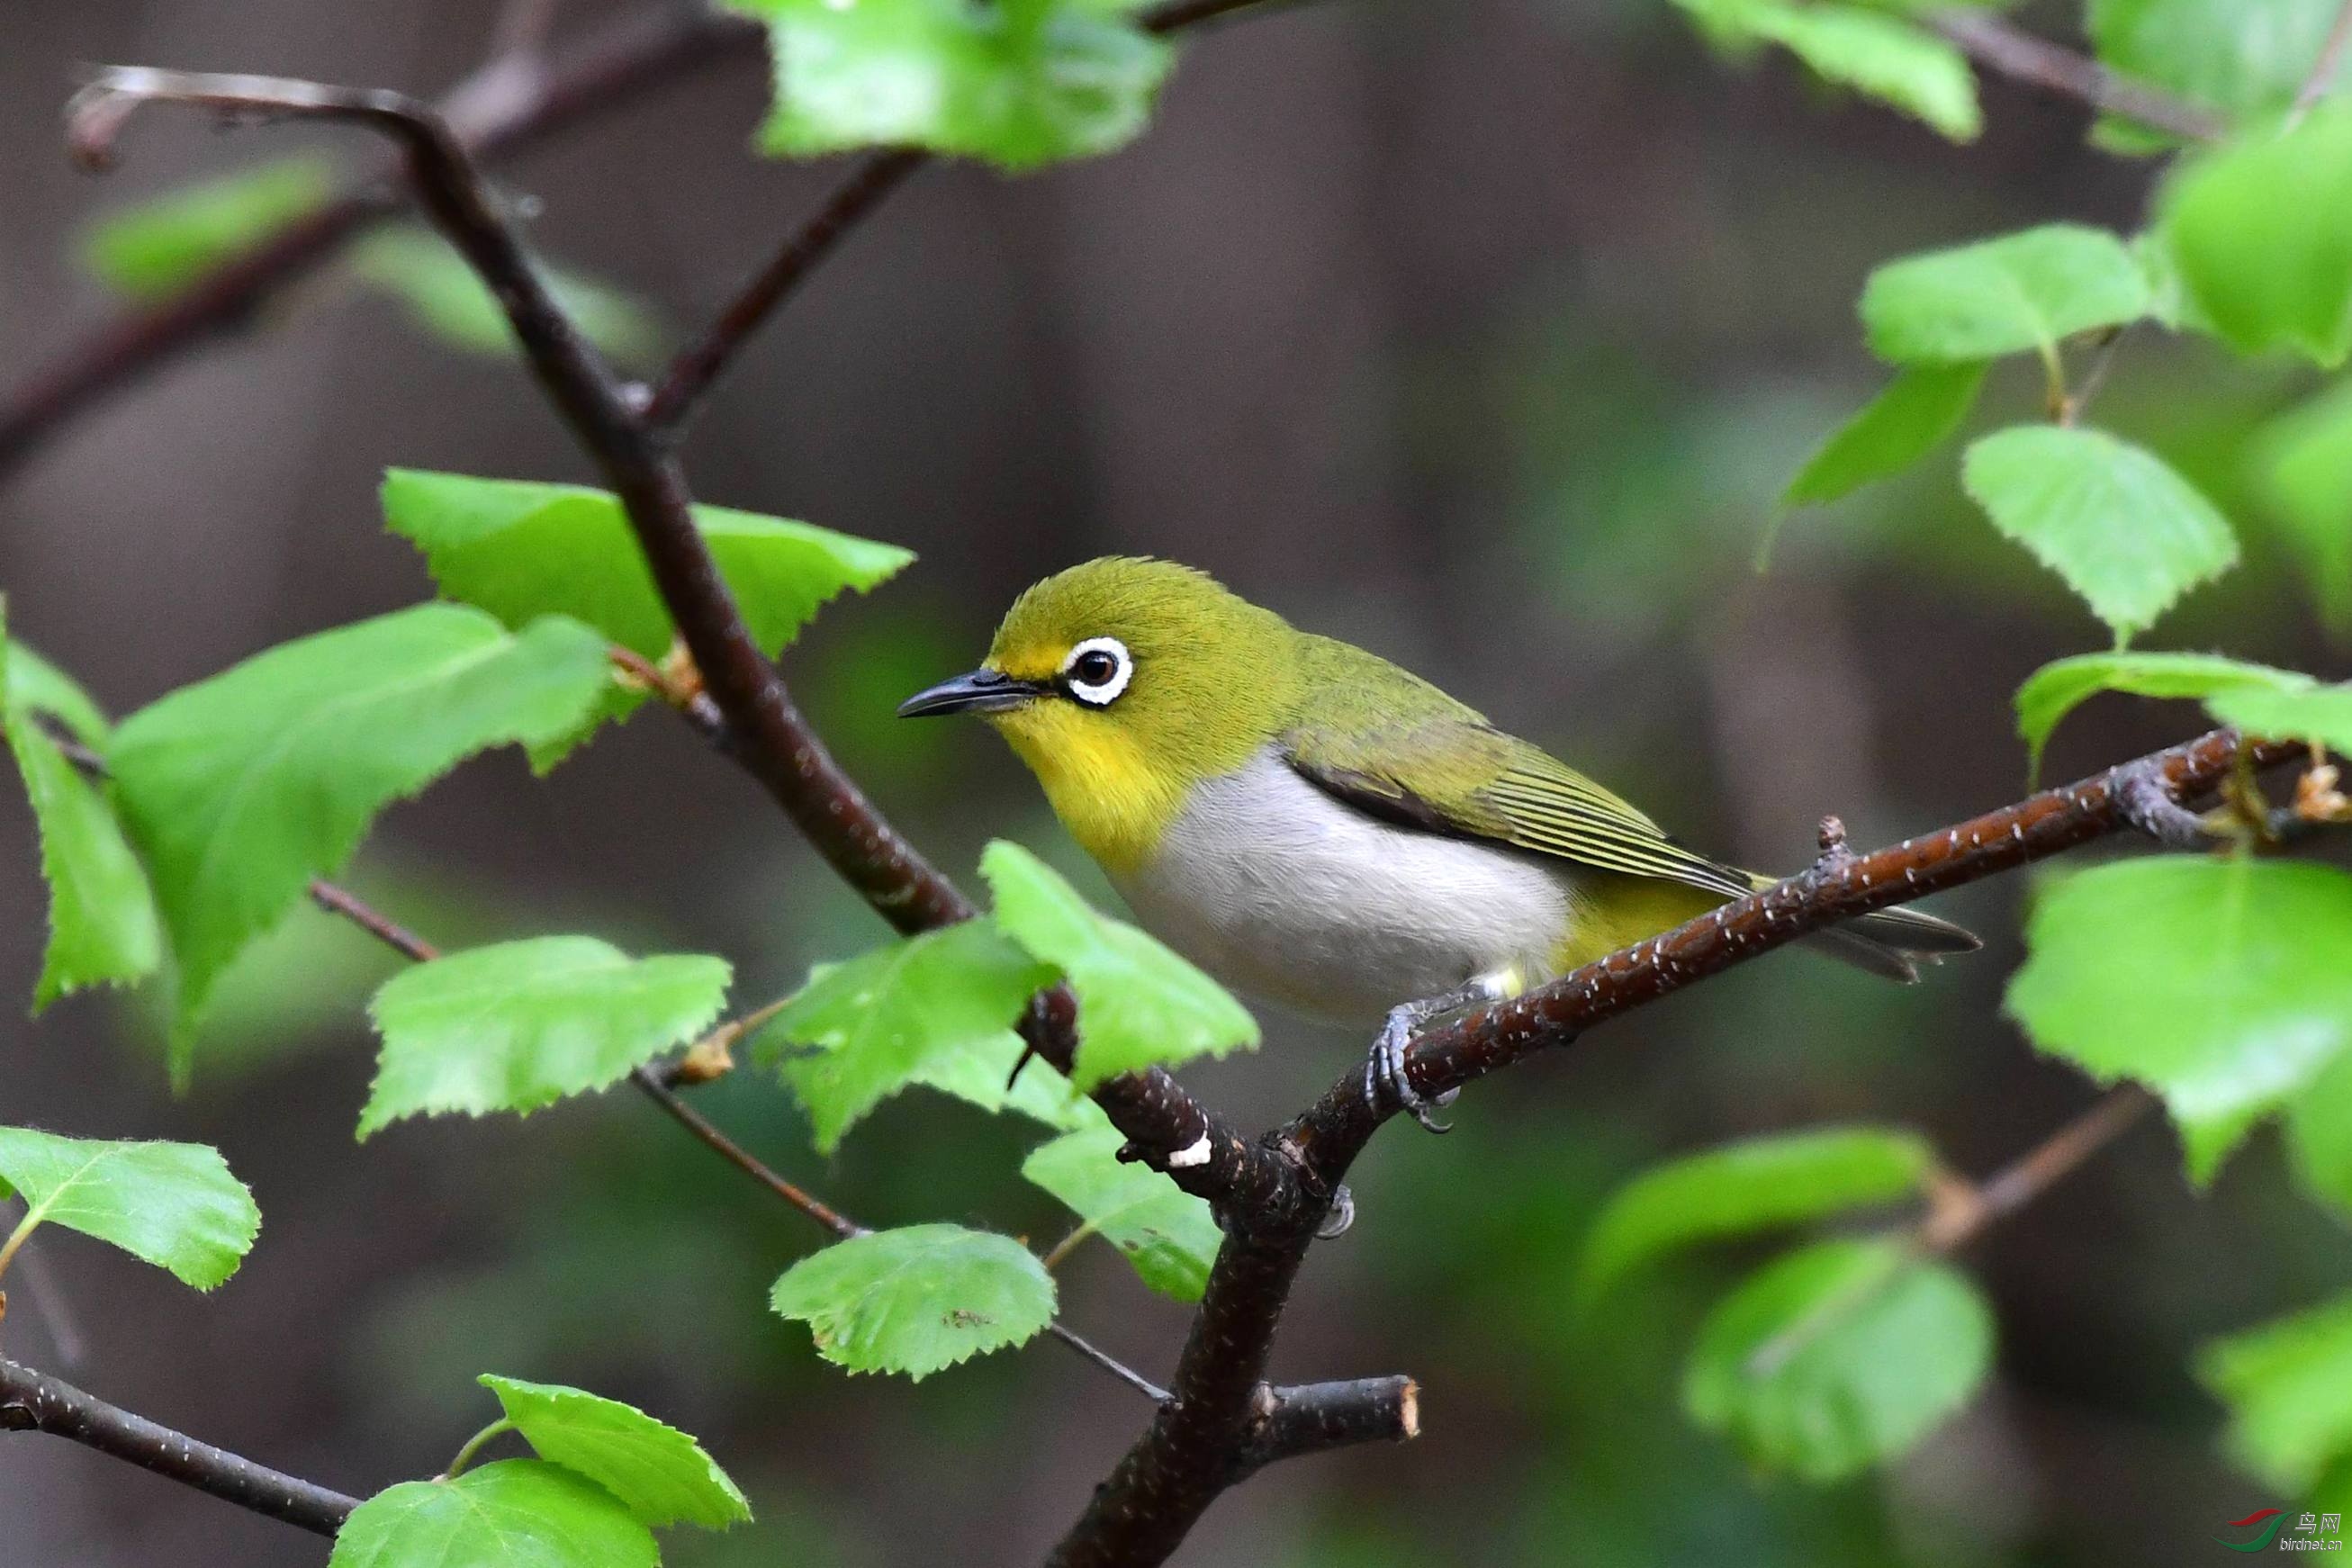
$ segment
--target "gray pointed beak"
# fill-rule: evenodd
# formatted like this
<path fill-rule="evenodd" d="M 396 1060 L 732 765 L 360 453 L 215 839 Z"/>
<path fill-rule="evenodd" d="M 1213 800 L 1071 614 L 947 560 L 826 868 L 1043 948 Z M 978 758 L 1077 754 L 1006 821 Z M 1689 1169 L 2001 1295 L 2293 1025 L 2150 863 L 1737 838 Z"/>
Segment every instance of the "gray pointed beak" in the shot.
<path fill-rule="evenodd" d="M 984 668 L 935 685 L 912 696 L 898 706 L 897 712 L 899 717 L 933 716 L 958 713 L 984 713 L 1014 708 L 1054 689 L 1045 683 L 1016 679 Z"/>

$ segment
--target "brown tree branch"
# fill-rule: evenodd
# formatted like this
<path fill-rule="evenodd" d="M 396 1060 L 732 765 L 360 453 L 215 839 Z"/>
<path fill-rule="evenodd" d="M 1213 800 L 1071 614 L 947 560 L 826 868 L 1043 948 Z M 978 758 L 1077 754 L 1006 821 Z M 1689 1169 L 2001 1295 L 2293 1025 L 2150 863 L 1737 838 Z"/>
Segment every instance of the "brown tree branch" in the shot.
<path fill-rule="evenodd" d="M 64 1437 L 236 1505 L 320 1535 L 333 1537 L 359 1500 L 257 1464 L 118 1408 L 70 1384 L 5 1359 L 0 1359 L 0 1431 L 40 1432 Z"/>
<path fill-rule="evenodd" d="M 2024 31 L 1994 13 L 1977 9 L 1958 8 L 1930 14 L 1922 20 L 1985 70 L 2195 142 L 2215 140 L 2226 132 L 2227 123 L 2211 110 L 2115 72 L 2095 60 Z"/>
<path fill-rule="evenodd" d="M 837 1240 L 868 1234 L 867 1229 L 784 1178 L 747 1152 L 664 1084 L 654 1068 L 641 1066 L 631 1072 L 631 1082 L 700 1142 L 829 1232 Z"/>
<path fill-rule="evenodd" d="M 1419 1436 L 1419 1387 L 1410 1377 L 1393 1376 L 1283 1389 L 1261 1386 L 1253 1393 L 1244 1444 L 1235 1460 L 1238 1479 L 1278 1460 L 1370 1442 L 1408 1440 Z"/>
<path fill-rule="evenodd" d="M 904 182 L 930 161 L 929 154 L 920 149 L 897 148 L 865 154 L 809 216 L 792 232 L 777 253 L 729 300 L 698 338 L 677 354 L 646 405 L 645 417 L 654 427 L 675 434 L 684 428 L 702 398 L 767 319 L 831 253 L 842 238 Z"/>
<path fill-rule="evenodd" d="M 2137 1085 L 2126 1084 L 2107 1093 L 2019 1159 L 1979 1183 L 1940 1171 L 1933 1178 L 1927 1215 L 1899 1237 L 1911 1257 L 1948 1256 L 1979 1237 L 1988 1229 L 2032 1204 L 2143 1118 L 2158 1104 L 2156 1098 Z M 1757 1368 L 1782 1365 L 1868 1300 L 1874 1291 L 1837 1301 L 1833 1310 L 1808 1313 L 1751 1352 L 1747 1362 Z"/>
<path fill-rule="evenodd" d="M 2220 788 L 2240 764 L 2242 742 L 2226 729 L 1868 856 L 1853 854 L 1825 828 L 1822 858 L 1811 869 L 1553 982 L 1514 1001 L 1474 1011 L 1416 1037 L 1405 1061 L 1412 1085 L 1425 1097 L 1465 1086 L 1619 1015 L 1849 918 L 1982 879 L 2118 831 L 2135 830 L 2147 805 L 2126 806 L 2131 780 L 2153 776 L 2174 803 Z M 1360 1070 L 1350 1069 L 1309 1110 L 1267 1140 L 1290 1166 L 1245 1230 L 1229 1236 L 1212 1268 L 1206 1293 L 1171 1384 L 1172 1395 L 1048 1559 L 1055 1568 L 1134 1568 L 1164 1561 L 1236 1475 L 1249 1441 L 1249 1391 L 1261 1379 L 1284 1305 L 1322 1215 L 1355 1158 L 1395 1108 L 1365 1100 Z M 2251 766 L 2279 765 L 2306 754 L 2295 744 L 2263 742 L 2243 747 Z"/>
<path fill-rule="evenodd" d="M 1916 1236 L 1920 1246 L 1931 1251 L 1948 1254 L 1973 1241 L 1993 1225 L 2030 1205 L 2143 1119 L 2158 1102 L 2138 1085 L 2126 1084 L 2111 1090 L 2024 1155 L 1979 1183 L 1955 1182 L 1937 1192 Z"/>
<path fill-rule="evenodd" d="M 655 428 L 676 436 L 689 422 L 701 399 L 740 354 L 751 336 L 834 250 L 839 242 L 909 177 L 932 161 L 932 154 L 919 148 L 891 148 L 867 153 L 787 237 L 774 256 L 747 280 L 697 339 L 675 357 L 646 404 L 646 420 Z M 1164 0 L 1139 15 L 1138 25 L 1144 31 L 1165 36 L 1271 0 Z"/>
<path fill-rule="evenodd" d="M 404 205 L 404 194 L 386 180 L 390 170 L 353 182 L 326 205 L 153 305 L 126 311 L 78 341 L 0 398 L 0 477 L 69 420 L 210 338 L 247 323 L 269 299 L 329 259 L 359 232 Z M 594 114 L 628 102 L 653 86 L 757 47 L 763 32 L 754 22 L 695 3 L 677 3 L 634 15 L 603 29 L 546 70 L 520 77 L 497 59 L 446 97 L 443 109 L 478 157 L 487 160 L 511 154 Z"/>

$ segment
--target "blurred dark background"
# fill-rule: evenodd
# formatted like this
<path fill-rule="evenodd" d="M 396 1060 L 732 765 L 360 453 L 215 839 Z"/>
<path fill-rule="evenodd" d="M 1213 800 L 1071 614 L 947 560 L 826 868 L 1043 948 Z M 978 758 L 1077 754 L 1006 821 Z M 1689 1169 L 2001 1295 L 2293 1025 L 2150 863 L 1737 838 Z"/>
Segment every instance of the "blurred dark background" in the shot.
<path fill-rule="evenodd" d="M 1778 491 L 1811 445 L 1875 388 L 1851 304 L 1875 261 L 2059 216 L 2133 227 L 2150 171 L 2084 148 L 2079 111 L 1992 83 L 1984 140 L 1958 149 L 1886 112 L 1825 97 L 1780 60 L 1741 70 L 1710 58 L 1665 0 L 1328 0 L 1224 26 L 1189 45 L 1150 135 L 1122 154 L 1015 181 L 967 167 L 929 171 L 845 247 L 725 384 L 687 451 L 699 497 L 907 543 L 922 557 L 898 583 L 826 612 L 785 668 L 846 762 L 950 869 L 1003 835 L 1076 866 L 1025 774 L 980 727 L 896 725 L 896 698 L 971 662 L 1010 595 L 1045 572 L 1111 550 L 1181 557 L 1300 620 L 1400 658 L 1640 799 L 1694 842 L 1768 868 L 1801 862 L 1825 810 L 1874 843 L 2014 797 L 2024 779 L 2007 697 L 2039 662 L 2104 643 L 2095 623 L 1965 506 L 1947 452 L 1913 480 L 1790 522 L 1765 574 L 1753 564 Z M 2084 1564 L 2209 1561 L 2215 1528 L 2273 1500 L 2214 1455 L 2217 1413 L 2184 1368 L 2199 1340 L 2315 1298 L 2352 1264 L 2342 1229 L 2293 1195 L 2264 1137 L 2199 1195 L 2152 1125 L 1969 1253 L 2000 1310 L 1992 1390 L 1894 1469 L 1826 1491 L 1754 1476 L 1678 1414 L 1679 1363 L 1699 1313 L 1759 1249 L 1711 1252 L 1579 1322 L 1566 1299 L 1576 1245 L 1600 1195 L 1645 1162 L 1743 1133 L 1843 1119 L 1916 1124 L 1965 1172 L 2001 1163 L 2089 1102 L 2091 1086 L 2035 1057 L 1999 1011 L 2026 878 L 1948 900 L 1990 944 L 1912 992 L 1780 957 L 1649 1010 L 1464 1101 L 1450 1140 L 1392 1130 L 1358 1172 L 1359 1226 L 1314 1258 L 1276 1356 L 1285 1380 L 1410 1371 L 1426 1388 L 1422 1440 L 1279 1467 L 1220 1503 L 1181 1561 L 1361 1567 L 1419 1563 Z M 385 963 L 356 934 L 305 910 L 215 1011 L 192 1096 L 172 1099 L 143 1010 L 85 996 L 0 1036 L 0 1120 L 79 1134 L 212 1141 L 257 1192 L 266 1226 L 244 1271 L 206 1299 L 94 1243 L 47 1235 L 5 1327 L 5 1350 L 191 1433 L 354 1493 L 435 1470 L 491 1412 L 479 1371 L 591 1385 L 700 1433 L 753 1495 L 755 1528 L 669 1544 L 678 1565 L 1034 1562 L 1147 1417 L 1141 1401 L 1048 1341 L 917 1384 L 843 1376 L 764 1308 L 765 1285 L 814 1236 L 633 1098 L 612 1094 L 517 1121 L 413 1122 L 352 1142 L 373 1059 L 360 1005 Z M 533 479 L 588 476 L 517 365 L 454 354 L 383 306 L 314 283 L 244 333 L 149 379 L 49 444 L 0 489 L 0 566 L 11 626 L 122 712 L 270 644 L 428 595 L 410 549 L 380 531 L 373 489 L 391 463 Z M 726 953 L 748 1005 L 883 936 L 745 778 L 681 727 L 646 714 L 537 785 L 504 753 L 386 816 L 350 880 L 444 943 L 584 928 L 636 948 Z M 86 61 L 249 69 L 436 90 L 478 62 L 492 21 L 483 0 L 17 0 L 0 42 L 0 382 L 28 374 L 112 308 L 78 258 L 97 216 L 192 178 L 316 144 L 362 163 L 373 147 L 292 127 L 217 135 L 193 114 L 142 118 L 110 181 L 78 177 L 59 153 L 58 109 Z M 503 171 L 547 250 L 693 323 L 786 231 L 835 173 L 750 155 L 766 79 L 748 57 L 606 113 Z M 2148 335 L 2126 342 L 2098 416 L 2194 474 L 2242 524 L 2249 563 L 2147 639 L 2335 669 L 2244 492 L 2242 435 L 2298 388 Z M 765 1156 L 874 1225 L 950 1218 L 1051 1238 L 1066 1220 L 1016 1173 L 1024 1130 L 909 1094 L 820 1163 L 782 1090 L 741 1073 L 700 1101 Z M 0 1563 L 319 1563 L 324 1544 L 58 1441 L 0 1440 Z M 1272 1017 L 1264 1054 L 1187 1075 L 1245 1123 L 1270 1123 L 1317 1092 L 1363 1045 Z M 1187 1321 L 1101 1250 L 1066 1274 L 1068 1321 L 1158 1377 Z M 45 929 L 28 816 L 9 795 L 0 910 L 0 993 L 29 997 Z M 2108 700 L 2067 726 L 2049 766 L 2064 777 L 2193 731 L 2194 710 Z M 1997 374 L 1981 420 L 2032 417 L 2039 385 L 2020 365 Z M 622 7 L 578 1 L 559 13 L 564 37 Z"/>

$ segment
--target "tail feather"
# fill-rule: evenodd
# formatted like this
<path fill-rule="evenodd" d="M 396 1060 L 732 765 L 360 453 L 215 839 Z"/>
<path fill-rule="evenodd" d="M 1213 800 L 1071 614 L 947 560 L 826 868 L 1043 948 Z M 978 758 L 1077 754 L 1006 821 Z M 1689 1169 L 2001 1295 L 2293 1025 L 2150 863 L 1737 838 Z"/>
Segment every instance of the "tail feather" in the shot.
<path fill-rule="evenodd" d="M 1917 982 L 1920 964 L 1937 963 L 1946 956 L 1976 951 L 1983 945 L 1980 939 L 1961 926 L 1919 910 L 1898 907 L 1871 912 L 1805 939 L 1809 947 L 1882 977 L 1906 984 Z M 1770 886 L 1777 879 L 1746 873 L 1758 889 Z"/>
<path fill-rule="evenodd" d="M 1946 956 L 1979 950 L 1982 942 L 1972 933 L 1950 921 L 1906 909 L 1889 909 L 1863 916 L 1807 939 L 1815 950 L 1877 975 L 1906 984 L 1917 981 L 1920 963 L 1935 963 Z"/>

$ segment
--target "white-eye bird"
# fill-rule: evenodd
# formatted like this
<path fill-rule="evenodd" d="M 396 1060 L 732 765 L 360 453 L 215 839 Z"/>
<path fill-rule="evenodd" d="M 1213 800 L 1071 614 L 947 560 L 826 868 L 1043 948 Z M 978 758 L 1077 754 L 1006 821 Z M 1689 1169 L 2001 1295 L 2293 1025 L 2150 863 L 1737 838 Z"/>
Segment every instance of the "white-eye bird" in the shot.
<path fill-rule="evenodd" d="M 973 712 L 995 727 L 1038 777 L 1057 816 L 1105 871 L 1148 930 L 1228 985 L 1335 1022 L 1385 1022 L 1366 1067 L 1367 1095 L 1389 1094 L 1425 1126 L 1436 1126 L 1402 1072 L 1404 1047 L 1418 1026 L 1444 1013 L 1515 994 L 1773 881 L 1707 858 L 1673 840 L 1639 809 L 1406 670 L 1346 642 L 1301 631 L 1192 568 L 1155 560 L 1108 556 L 1035 584 L 1006 613 L 982 668 L 908 699 L 901 716 Z M 1905 908 L 1871 913 L 1811 939 L 1814 944 L 1886 978 L 1913 981 L 1917 963 L 1980 945 L 1965 929 Z"/>

